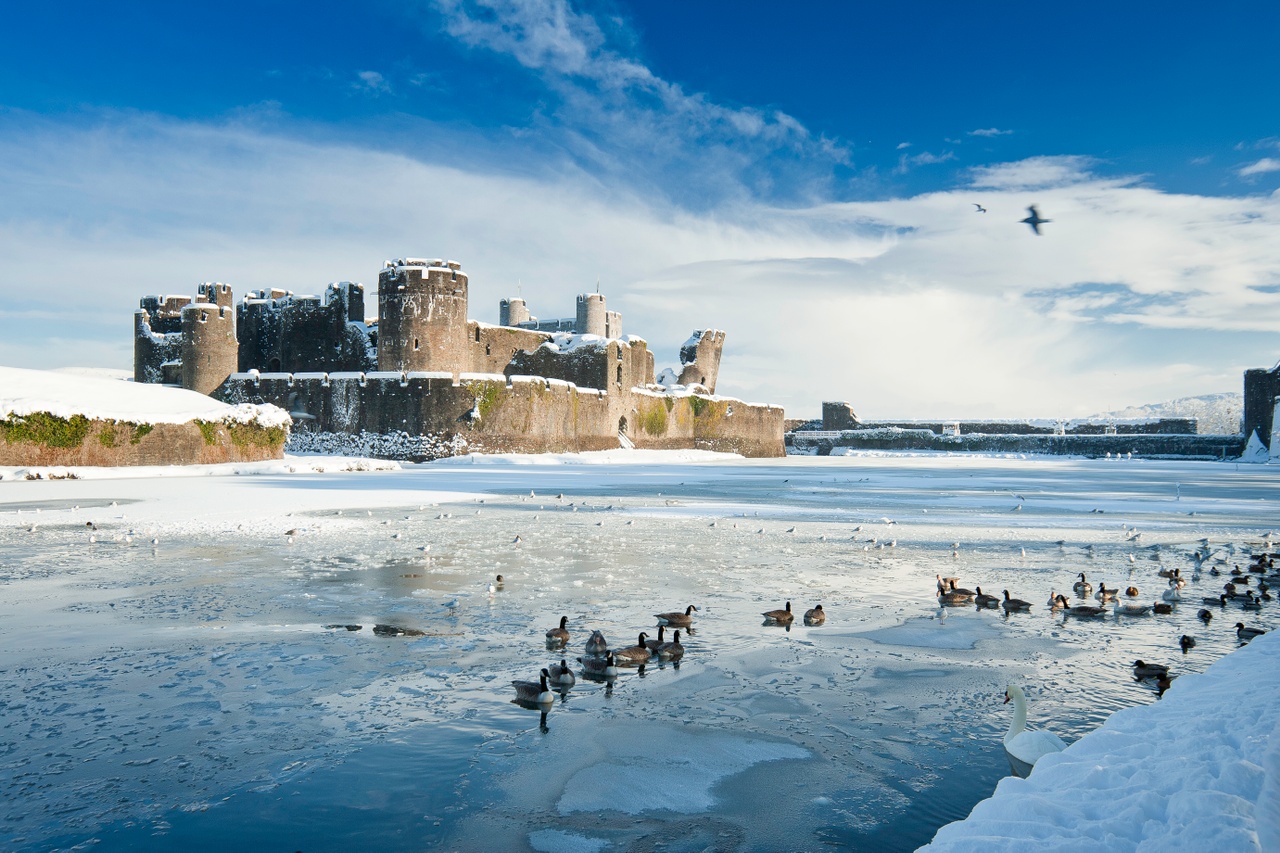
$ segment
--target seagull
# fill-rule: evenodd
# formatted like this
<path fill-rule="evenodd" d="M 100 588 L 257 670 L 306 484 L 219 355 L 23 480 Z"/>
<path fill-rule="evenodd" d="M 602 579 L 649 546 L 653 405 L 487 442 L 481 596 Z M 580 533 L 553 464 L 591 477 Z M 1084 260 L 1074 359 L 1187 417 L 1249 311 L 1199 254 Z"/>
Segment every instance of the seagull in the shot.
<path fill-rule="evenodd" d="M 987 209 L 976 203 L 972 203 L 976 209 L 975 212 L 986 213 Z"/>
<path fill-rule="evenodd" d="M 1053 221 L 1041 218 L 1038 212 L 1036 205 L 1032 205 L 1027 208 L 1030 215 L 1019 222 L 1028 224 L 1036 235 L 1040 237 L 1041 233 L 1039 225 Z"/>

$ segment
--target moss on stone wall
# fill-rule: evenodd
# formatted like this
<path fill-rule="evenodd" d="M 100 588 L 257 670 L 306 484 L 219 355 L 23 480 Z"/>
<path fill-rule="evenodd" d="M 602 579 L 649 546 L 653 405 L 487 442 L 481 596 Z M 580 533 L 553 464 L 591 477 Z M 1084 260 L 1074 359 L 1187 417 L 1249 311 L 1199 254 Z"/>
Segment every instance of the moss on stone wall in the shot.
<path fill-rule="evenodd" d="M 477 399 L 477 406 L 482 420 L 490 414 L 498 402 L 506 388 L 505 384 L 496 382 L 475 381 L 464 383 L 464 388 Z"/>
<path fill-rule="evenodd" d="M 665 434 L 667 427 L 667 411 L 664 407 L 652 406 L 641 415 L 641 428 L 650 435 L 657 436 Z"/>
<path fill-rule="evenodd" d="M 217 433 L 218 423 L 196 419 L 194 422 L 200 431 L 207 445 L 212 446 L 216 444 L 217 440 Z"/>
<path fill-rule="evenodd" d="M 143 423 L 134 425 L 133 434 L 130 441 L 131 444 L 136 445 L 147 435 L 151 433 L 154 428 L 152 424 Z"/>
<path fill-rule="evenodd" d="M 11 416 L 7 419 L 0 421 L 0 439 L 10 443 L 30 443 L 49 447 L 66 448 L 78 447 L 82 444 L 89 431 L 91 420 L 81 415 L 74 415 L 69 418 L 62 418 L 46 412 L 38 412 L 23 416 Z"/>
<path fill-rule="evenodd" d="M 208 446 L 215 446 L 218 442 L 220 428 L 225 431 L 235 446 L 242 449 L 250 447 L 280 449 L 289 436 L 283 427 L 264 427 L 256 423 L 216 422 L 197 420 L 195 422 Z"/>

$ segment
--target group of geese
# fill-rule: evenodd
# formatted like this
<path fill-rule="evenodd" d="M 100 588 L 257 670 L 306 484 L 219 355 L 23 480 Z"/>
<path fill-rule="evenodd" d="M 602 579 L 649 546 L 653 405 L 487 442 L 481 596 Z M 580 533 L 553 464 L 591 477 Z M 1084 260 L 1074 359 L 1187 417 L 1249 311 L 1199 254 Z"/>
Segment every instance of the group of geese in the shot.
<path fill-rule="evenodd" d="M 693 615 L 699 608 L 690 604 L 684 611 L 655 614 L 658 624 L 658 637 L 651 640 L 646 632 L 639 632 L 636 645 L 612 650 L 602 632 L 594 629 L 585 644 L 585 654 L 575 659 L 581 665 L 583 677 L 608 681 L 618 677 L 620 667 L 630 666 L 643 667 L 655 658 L 663 662 L 680 662 L 686 650 L 680 639 L 682 629 L 692 631 Z M 562 657 L 560 661 L 542 669 L 537 682 L 518 680 L 513 681 L 517 703 L 542 707 L 551 706 L 555 697 L 552 688 L 564 691 L 576 684 L 576 677 L 566 658 Z M 571 638 L 567 616 L 562 616 L 558 626 L 545 632 L 546 645 L 549 650 L 565 650 Z M 665 638 L 666 627 L 676 628 L 670 641 Z"/>
<path fill-rule="evenodd" d="M 685 655 L 685 647 L 681 642 L 681 629 L 692 634 L 693 615 L 699 609 L 691 603 L 685 610 L 654 614 L 658 624 L 658 637 L 651 639 L 646 632 L 639 632 L 636 645 L 612 650 L 601 631 L 593 630 L 585 645 L 585 655 L 575 658 L 581 666 L 583 676 L 595 680 L 610 681 L 618 676 L 620 667 L 634 666 L 642 668 L 656 658 L 660 662 L 678 663 Z M 554 688 L 564 692 L 575 684 L 576 677 L 565 656 L 560 661 L 542 669 L 538 681 L 516 680 L 512 682 L 518 704 L 547 708 L 555 701 Z M 545 632 L 548 650 L 565 650 L 571 638 L 567 616 L 562 616 L 558 626 Z M 789 627 L 795 618 L 788 600 L 784 608 L 763 612 L 764 624 Z M 819 626 L 825 623 L 826 616 L 823 605 L 819 604 L 803 613 L 805 625 Z M 665 632 L 668 627 L 675 628 L 671 641 L 666 639 Z"/>

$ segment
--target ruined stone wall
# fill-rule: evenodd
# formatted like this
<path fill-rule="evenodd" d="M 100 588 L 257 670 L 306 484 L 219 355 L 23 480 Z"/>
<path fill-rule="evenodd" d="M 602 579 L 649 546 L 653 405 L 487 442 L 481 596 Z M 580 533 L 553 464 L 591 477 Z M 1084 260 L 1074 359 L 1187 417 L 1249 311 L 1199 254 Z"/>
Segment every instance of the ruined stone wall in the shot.
<path fill-rule="evenodd" d="M 859 421 L 850 404 L 844 401 L 823 401 L 822 406 L 822 429 L 830 431 L 852 429 L 858 428 Z"/>
<path fill-rule="evenodd" d="M 208 303 L 194 303 L 183 308 L 181 340 L 182 360 L 182 388 L 210 395 L 237 369 L 238 345 L 235 332 L 234 313 L 230 307 L 221 307 Z"/>
<path fill-rule="evenodd" d="M 240 343 L 238 370 L 243 372 L 253 369 L 267 372 L 334 371 L 368 371 L 376 367 L 376 353 L 370 330 L 364 323 L 364 287 L 357 282 L 330 283 L 323 300 L 313 296 L 299 296 L 279 291 L 253 293 L 237 306 L 237 330 Z"/>
<path fill-rule="evenodd" d="M 467 341 L 467 316 L 468 280 L 457 262 L 408 259 L 389 263 L 379 275 L 378 367 L 380 371 L 451 371 L 457 374 L 468 363 L 471 355 Z"/>
<path fill-rule="evenodd" d="M 681 385 L 701 384 L 709 393 L 714 394 L 718 378 L 718 372 L 726 333 L 718 330 L 708 329 L 696 332 L 681 348 L 680 356 L 683 367 L 679 379 Z"/>
<path fill-rule="evenodd" d="M 620 428 L 640 447 L 724 449 L 753 456 L 782 456 L 782 409 L 726 400 L 626 393 L 612 394 L 539 377 L 463 374 L 455 381 L 450 373 L 377 373 L 367 374 L 234 374 L 215 395 L 228 403 L 267 402 L 287 408 L 295 417 L 296 440 L 317 447 L 345 446 L 340 436 L 347 435 L 353 443 L 391 453 L 408 453 L 393 458 L 427 458 L 459 452 L 571 452 L 617 448 Z M 402 436 L 404 440 L 371 442 L 371 435 Z"/>
<path fill-rule="evenodd" d="M 158 384 L 164 382 L 164 363 L 180 361 L 182 357 L 182 336 L 180 330 L 168 333 L 156 332 L 152 329 L 150 315 L 146 309 L 135 311 L 134 322 L 134 382 Z"/>
<path fill-rule="evenodd" d="M 465 368 L 467 372 L 504 374 L 513 357 L 520 353 L 535 350 L 550 339 L 550 335 L 525 329 L 502 326 L 490 326 L 470 320 L 467 327 L 467 338 L 470 343 L 470 357 Z"/>
<path fill-rule="evenodd" d="M 1243 450 L 1244 442 L 1241 436 L 1184 435 L 1147 434 L 1143 435 L 964 434 L 957 436 L 939 434 L 927 429 L 883 428 L 846 431 L 835 437 L 798 432 L 787 435 L 787 446 L 799 451 L 828 455 L 838 447 L 864 450 L 982 452 L 1100 457 L 1130 454 L 1143 457 L 1166 457 L 1211 459 L 1236 458 Z"/>
<path fill-rule="evenodd" d="M 579 342 L 569 351 L 557 351 L 543 345 L 533 351 L 517 353 L 511 360 L 504 371 L 507 376 L 515 375 L 545 377 L 569 382 L 579 387 L 606 390 L 614 386 L 611 382 L 610 344 L 601 341 L 592 343 Z M 616 377 L 616 369 L 611 374 Z"/>
<path fill-rule="evenodd" d="M 1244 373 L 1244 399 L 1243 434 L 1246 440 L 1252 434 L 1256 433 L 1261 442 L 1269 447 L 1274 426 L 1273 422 L 1276 398 L 1280 396 L 1280 364 L 1271 369 L 1250 369 Z"/>

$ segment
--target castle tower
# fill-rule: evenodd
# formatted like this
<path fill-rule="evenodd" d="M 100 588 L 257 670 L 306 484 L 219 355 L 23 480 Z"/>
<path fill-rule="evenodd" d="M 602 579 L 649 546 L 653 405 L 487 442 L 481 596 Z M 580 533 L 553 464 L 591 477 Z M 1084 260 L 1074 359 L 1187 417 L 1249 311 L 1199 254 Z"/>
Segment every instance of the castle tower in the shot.
<path fill-rule="evenodd" d="M 517 326 L 522 323 L 528 322 L 531 318 L 525 302 L 522 298 L 500 300 L 500 319 L 499 324 L 503 326 Z"/>
<path fill-rule="evenodd" d="M 182 340 L 182 387 L 208 395 L 218 388 L 238 367 L 238 344 L 235 333 L 234 312 L 229 303 L 224 306 L 198 302 L 183 307 L 181 318 Z"/>
<path fill-rule="evenodd" d="M 188 297 L 173 296 L 145 296 L 140 301 L 140 307 L 134 317 L 134 381 L 140 383 L 163 383 L 164 364 L 181 360 L 181 311 L 192 300 Z"/>
<path fill-rule="evenodd" d="M 467 327 L 468 278 L 457 262 L 440 260 L 402 259 L 394 262 L 388 261 L 379 276 L 378 370 L 383 371 L 448 371 L 457 374 L 470 362 L 466 339 Z"/>
<path fill-rule="evenodd" d="M 577 316 L 575 330 L 576 334 L 590 334 L 605 337 L 607 333 L 605 298 L 602 294 L 582 294 L 577 297 Z"/>
<path fill-rule="evenodd" d="M 701 384 L 713 395 L 715 392 L 725 335 L 724 331 L 709 329 L 701 331 L 695 331 L 681 348 L 680 356 L 683 367 L 678 381 L 683 385 Z"/>
<path fill-rule="evenodd" d="M 217 282 L 205 282 L 198 285 L 196 302 L 213 304 L 219 307 L 233 307 L 232 291 L 230 285 Z"/>

